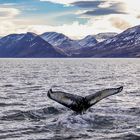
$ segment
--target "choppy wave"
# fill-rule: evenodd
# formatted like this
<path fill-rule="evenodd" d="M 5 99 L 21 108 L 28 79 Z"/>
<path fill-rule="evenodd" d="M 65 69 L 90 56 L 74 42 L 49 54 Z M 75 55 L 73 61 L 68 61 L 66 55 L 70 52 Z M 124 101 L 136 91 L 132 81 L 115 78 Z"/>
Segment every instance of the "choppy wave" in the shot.
<path fill-rule="evenodd" d="M 0 120 L 10 121 L 17 120 L 27 120 L 25 119 L 33 120 L 37 120 L 46 119 L 48 116 L 54 114 L 52 115 L 56 115 L 62 113 L 62 111 L 57 109 L 53 107 L 48 107 L 46 108 L 45 108 L 37 110 L 22 111 L 20 110 L 11 110 L 11 111 L 5 114 L 9 114 L 1 117 Z M 13 113 L 10 113 L 11 112 Z"/>
<path fill-rule="evenodd" d="M 140 67 L 139 59 L 104 59 L 106 60 L 98 59 L 11 59 L 0 59 L 0 73 L 1 71 L 0 80 L 1 78 L 0 87 L 0 139 L 10 139 L 14 140 L 27 139 L 41 140 L 48 139 L 46 140 L 77 139 L 83 140 L 85 139 L 90 140 L 94 139 L 95 140 L 140 140 L 140 106 L 139 108 L 140 100 L 140 89 L 139 85 L 140 77 L 139 71 Z M 116 87 L 120 85 L 124 85 L 124 91 L 118 95 L 107 98 L 91 108 L 83 114 L 79 115 L 47 98 L 46 92 L 53 86 L 53 88 L 84 96 L 88 94 L 92 94 L 98 90 L 110 87 Z"/>

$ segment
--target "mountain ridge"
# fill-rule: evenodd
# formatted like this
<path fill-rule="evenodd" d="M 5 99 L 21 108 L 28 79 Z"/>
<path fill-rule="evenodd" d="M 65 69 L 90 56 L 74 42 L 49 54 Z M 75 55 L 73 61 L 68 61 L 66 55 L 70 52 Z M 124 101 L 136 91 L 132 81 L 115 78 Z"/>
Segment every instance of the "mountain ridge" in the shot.
<path fill-rule="evenodd" d="M 19 40 L 19 38 L 16 40 L 12 40 L 14 42 L 11 42 L 11 38 L 9 37 L 13 36 L 16 38 L 15 36 L 19 36 L 20 35 L 14 34 L 13 34 L 10 36 L 9 35 L 1 39 L 0 40 L 0 57 L 66 57 L 66 55 L 62 52 L 63 53 L 58 52 L 56 48 L 55 48 L 50 44 L 40 37 L 40 36 L 33 33 L 27 32 L 26 34 L 22 34 L 22 36 Z M 3 39 L 6 39 L 6 37 L 8 42 L 4 42 Z M 7 43 L 7 47 L 6 45 Z"/>
<path fill-rule="evenodd" d="M 131 28 L 129 28 L 121 33 L 111 38 L 101 42 L 97 43 L 94 47 L 82 50 L 80 55 L 82 55 L 84 57 L 140 57 L 140 25 L 139 25 Z"/>
<path fill-rule="evenodd" d="M 22 34 L 11 34 L 4 37 L 0 38 L 0 57 L 32 57 L 64 57 L 140 57 L 140 25 L 129 28 L 128 29 L 119 34 L 108 32 L 110 33 L 102 33 L 95 35 L 89 35 L 83 38 L 84 39 L 75 40 L 71 39 L 67 36 L 61 33 L 53 32 L 46 32 L 40 35 L 34 34 L 36 33 L 29 32 Z M 99 41 L 99 40 L 103 40 L 104 41 Z"/>

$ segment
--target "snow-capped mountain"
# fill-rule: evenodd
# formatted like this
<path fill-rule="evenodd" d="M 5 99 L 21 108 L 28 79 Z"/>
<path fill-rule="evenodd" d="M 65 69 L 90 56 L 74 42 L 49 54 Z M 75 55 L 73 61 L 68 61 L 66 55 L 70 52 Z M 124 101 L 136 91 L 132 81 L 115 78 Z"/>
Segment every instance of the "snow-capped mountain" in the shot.
<path fill-rule="evenodd" d="M 8 35 L 0 39 L 0 46 L 1 44 L 6 47 L 10 46 L 10 45 L 15 43 L 19 41 L 24 35 L 25 34 L 12 34 Z"/>
<path fill-rule="evenodd" d="M 117 33 L 113 32 L 109 32 L 105 33 L 100 33 L 96 35 L 94 35 L 95 39 L 99 42 L 101 42 L 108 39 L 113 37 L 117 35 Z"/>
<path fill-rule="evenodd" d="M 82 48 L 94 46 L 97 42 L 97 40 L 92 36 L 90 36 L 90 35 L 80 40 L 73 40 L 63 34 L 54 32 L 47 32 L 43 34 L 42 33 L 41 37 L 52 45 L 58 48 L 62 49 L 67 53 L 72 54 L 70 53 L 75 53 L 73 52 Z"/>
<path fill-rule="evenodd" d="M 63 49 L 64 52 L 70 55 L 73 50 L 77 50 L 75 49 L 79 48 L 79 43 L 78 45 L 77 41 L 73 40 L 61 33 L 53 32 L 47 32 L 45 33 L 41 34 L 43 35 L 39 35 L 45 40 L 56 48 L 59 49 Z"/>
<path fill-rule="evenodd" d="M 64 57 L 65 55 L 64 53 L 57 50 L 54 47 L 39 36 L 33 33 L 28 32 L 28 33 L 20 35 L 9 35 L 5 37 L 0 40 L 0 57 Z"/>
<path fill-rule="evenodd" d="M 41 35 L 40 36 L 49 43 L 54 46 L 59 46 L 65 41 L 71 41 L 68 37 L 63 34 L 55 32 L 46 32 Z"/>
<path fill-rule="evenodd" d="M 11 34 L 1 38 L 0 41 L 0 57 L 140 57 L 140 25 L 128 29 L 121 33 L 116 35 L 115 33 L 110 35 L 106 34 L 106 38 L 110 37 L 102 42 L 98 42 L 95 37 L 96 36 L 90 35 L 80 40 L 73 40 L 66 36 L 62 34 L 54 32 L 47 32 L 43 34 L 40 36 L 36 34 L 28 32 L 29 33 L 21 34 Z M 98 34 L 98 38 L 99 40 L 99 36 L 105 38 L 102 34 Z"/>
<path fill-rule="evenodd" d="M 89 35 L 84 38 L 78 41 L 79 45 L 83 47 L 81 48 L 87 47 L 91 47 L 98 43 L 98 41 L 93 37 L 95 36 Z"/>
<path fill-rule="evenodd" d="M 111 38 L 97 44 L 92 48 L 87 49 L 83 49 L 80 54 L 80 56 L 93 57 L 140 57 L 140 25 L 128 29 L 121 33 Z"/>

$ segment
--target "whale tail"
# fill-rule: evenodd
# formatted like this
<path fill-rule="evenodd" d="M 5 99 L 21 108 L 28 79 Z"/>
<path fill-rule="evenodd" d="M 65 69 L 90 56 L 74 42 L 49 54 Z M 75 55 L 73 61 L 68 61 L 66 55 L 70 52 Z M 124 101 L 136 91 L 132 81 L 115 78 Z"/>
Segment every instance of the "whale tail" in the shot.
<path fill-rule="evenodd" d="M 123 90 L 123 86 L 122 86 L 118 88 L 112 88 L 103 90 L 95 93 L 96 94 L 89 95 L 85 97 L 80 96 L 64 92 L 60 91 L 52 91 L 52 89 L 49 90 L 47 94 L 48 97 L 53 100 L 71 109 L 72 110 L 78 112 L 76 113 L 84 111 L 91 107 L 91 106 L 95 104 L 101 100 L 107 97 L 118 93 L 122 91 Z"/>

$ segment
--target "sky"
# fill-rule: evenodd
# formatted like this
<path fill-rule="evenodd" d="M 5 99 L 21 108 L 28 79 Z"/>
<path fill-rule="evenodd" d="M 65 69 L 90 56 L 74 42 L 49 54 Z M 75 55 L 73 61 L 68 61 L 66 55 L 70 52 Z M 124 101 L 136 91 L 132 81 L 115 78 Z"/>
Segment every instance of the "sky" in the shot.
<path fill-rule="evenodd" d="M 14 33 L 18 33 L 33 32 L 39 34 L 52 31 L 62 33 L 74 39 L 82 38 L 87 35 L 91 35 L 96 34 L 103 32 L 116 32 L 120 33 L 126 29 L 140 24 L 140 10 L 139 6 L 140 4 L 140 0 L 0 0 L 0 36 L 3 36 Z"/>

